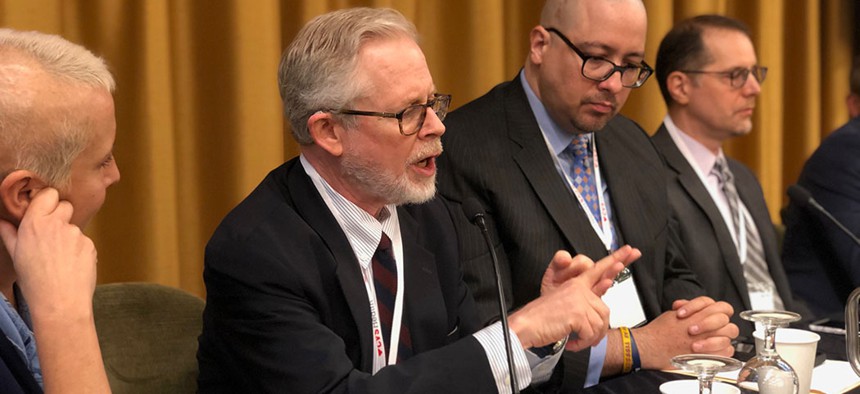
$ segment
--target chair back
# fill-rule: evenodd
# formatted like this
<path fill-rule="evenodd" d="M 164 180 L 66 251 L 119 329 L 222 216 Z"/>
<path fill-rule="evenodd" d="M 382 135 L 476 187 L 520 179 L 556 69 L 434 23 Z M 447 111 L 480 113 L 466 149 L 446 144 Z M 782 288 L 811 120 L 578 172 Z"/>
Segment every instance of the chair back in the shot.
<path fill-rule="evenodd" d="M 178 289 L 151 283 L 116 283 L 97 286 L 94 296 L 94 316 L 101 350 L 111 388 L 114 394 L 135 393 L 195 393 L 198 370 L 196 355 L 198 344 L 197 340 L 202 330 L 202 313 L 205 303 L 202 299 Z"/>

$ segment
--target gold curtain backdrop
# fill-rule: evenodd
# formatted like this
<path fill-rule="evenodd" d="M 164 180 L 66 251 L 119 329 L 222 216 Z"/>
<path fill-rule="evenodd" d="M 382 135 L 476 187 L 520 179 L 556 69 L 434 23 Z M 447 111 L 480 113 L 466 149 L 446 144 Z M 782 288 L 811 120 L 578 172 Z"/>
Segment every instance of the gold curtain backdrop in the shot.
<path fill-rule="evenodd" d="M 399 10 L 417 25 L 430 68 L 439 91 L 453 93 L 455 107 L 474 99 L 498 83 L 514 77 L 526 57 L 528 32 L 538 21 L 543 1 L 531 0 L 0 0 L 0 26 L 59 34 L 84 45 L 107 60 L 119 82 L 116 97 L 118 129 L 115 151 L 123 180 L 110 190 L 107 203 L 87 231 L 99 249 L 99 282 L 146 281 L 178 287 L 203 296 L 202 273 L 204 246 L 218 222 L 273 168 L 298 153 L 296 144 L 285 134 L 275 76 L 281 53 L 304 23 L 316 15 L 339 8 L 355 6 L 391 7 Z M 720 13 L 741 19 L 752 28 L 760 64 L 770 67 L 760 96 L 751 135 L 730 142 L 726 153 L 748 164 L 760 178 L 775 223 L 780 221 L 778 212 L 786 202 L 785 189 L 796 180 L 805 160 L 828 133 L 848 119 L 845 103 L 852 50 L 854 4 L 848 0 L 644 0 L 648 13 L 647 61 L 653 65 L 659 41 L 676 20 L 703 13 Z M 653 133 L 666 113 L 655 78 L 633 94 L 622 112 Z"/>

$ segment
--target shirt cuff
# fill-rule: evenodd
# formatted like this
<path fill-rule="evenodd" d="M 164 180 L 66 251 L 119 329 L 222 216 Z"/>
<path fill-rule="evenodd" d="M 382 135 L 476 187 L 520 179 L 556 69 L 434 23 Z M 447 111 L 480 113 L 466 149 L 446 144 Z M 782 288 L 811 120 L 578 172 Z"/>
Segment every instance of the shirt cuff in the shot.
<path fill-rule="evenodd" d="M 505 346 L 501 322 L 497 322 L 473 334 L 484 349 L 487 356 L 496 385 L 497 389 L 499 393 L 510 393 L 510 379 L 507 358 L 507 352 Z M 518 388 L 521 390 L 529 386 L 532 379 L 532 375 L 529 362 L 518 338 L 514 332 L 509 329 L 511 342 L 514 365 L 516 371 Z"/>
<path fill-rule="evenodd" d="M 532 376 L 532 383 L 539 384 L 547 382 L 551 378 L 553 371 L 564 352 L 564 346 L 568 342 L 566 337 L 561 344 L 561 349 L 554 353 L 550 353 L 543 357 L 533 353 L 531 349 L 527 349 L 525 353 L 528 360 Z"/>

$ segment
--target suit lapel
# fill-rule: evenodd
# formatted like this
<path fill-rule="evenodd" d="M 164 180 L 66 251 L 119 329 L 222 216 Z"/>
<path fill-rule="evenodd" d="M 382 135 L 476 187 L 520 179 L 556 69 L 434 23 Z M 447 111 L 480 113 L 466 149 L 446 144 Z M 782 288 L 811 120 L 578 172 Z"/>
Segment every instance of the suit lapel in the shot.
<path fill-rule="evenodd" d="M 677 147 L 674 141 L 665 126 L 661 125 L 653 140 L 663 155 L 669 168 L 676 173 L 678 182 L 689 196 L 704 213 L 710 222 L 712 230 L 716 237 L 717 243 L 724 258 L 725 264 L 736 290 L 741 296 L 745 306 L 751 309 L 751 304 L 743 272 L 743 268 L 739 260 L 737 250 L 728 228 L 719 210 L 708 191 L 695 171 Z"/>
<path fill-rule="evenodd" d="M 601 176 L 611 192 L 610 203 L 613 209 L 613 220 L 618 228 L 616 232 L 623 233 L 630 243 L 637 238 L 636 233 L 638 229 L 647 228 L 646 218 L 643 213 L 651 211 L 643 205 L 645 201 L 640 197 L 641 191 L 647 189 L 639 186 L 644 182 L 649 181 L 638 176 L 628 176 L 632 174 L 640 174 L 644 175 L 645 171 L 637 171 L 635 167 L 639 165 L 635 159 L 629 156 L 629 150 L 622 149 L 621 142 L 615 136 L 615 130 L 610 130 L 613 126 L 610 122 L 606 128 L 595 133 L 595 144 L 598 151 Z"/>
<path fill-rule="evenodd" d="M 588 227 L 582 225 L 590 222 L 566 183 L 559 175 L 542 134 L 532 112 L 519 78 L 509 84 L 510 89 L 505 98 L 505 105 L 508 116 L 509 138 L 520 149 L 514 153 L 514 160 L 522 171 L 554 222 L 576 253 L 583 253 L 592 257 L 601 256 L 607 253 L 599 237 Z"/>
<path fill-rule="evenodd" d="M 334 270 L 359 333 L 361 355 L 361 369 L 365 371 L 372 371 L 373 349 L 369 303 L 360 267 L 349 242 L 336 220 L 318 193 L 315 187 L 297 159 L 295 164 L 288 175 L 288 189 L 291 197 L 296 207 L 296 212 L 300 214 L 326 244 L 335 262 Z"/>
<path fill-rule="evenodd" d="M 408 324 L 412 339 L 413 349 L 416 354 L 424 350 L 436 348 L 444 345 L 436 339 L 444 338 L 441 334 L 446 333 L 446 328 L 444 324 L 446 320 L 445 302 L 439 286 L 434 254 L 426 249 L 420 242 L 420 233 L 419 224 L 406 209 L 398 208 L 403 252 L 404 285 L 405 293 L 403 311 L 405 320 Z"/>

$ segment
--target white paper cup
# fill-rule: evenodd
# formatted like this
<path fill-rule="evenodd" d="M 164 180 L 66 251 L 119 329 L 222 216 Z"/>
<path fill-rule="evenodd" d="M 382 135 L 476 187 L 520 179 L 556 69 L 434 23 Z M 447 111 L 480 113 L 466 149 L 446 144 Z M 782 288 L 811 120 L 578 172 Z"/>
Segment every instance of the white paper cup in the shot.
<path fill-rule="evenodd" d="M 804 330 L 788 328 L 779 328 L 776 332 L 775 347 L 777 352 L 783 360 L 787 362 L 794 369 L 798 376 L 799 382 L 799 393 L 806 394 L 810 391 L 811 380 L 817 346 L 820 336 L 813 332 Z M 763 331 L 756 331 L 754 334 L 757 352 L 760 352 L 764 344 L 763 335 Z"/>
<path fill-rule="evenodd" d="M 677 380 L 666 382 L 660 385 L 659 389 L 662 394 L 683 394 L 698 393 L 698 381 L 686 379 L 684 380 Z M 739 394 L 740 390 L 735 386 L 725 383 L 714 381 L 712 387 L 712 394 Z"/>

